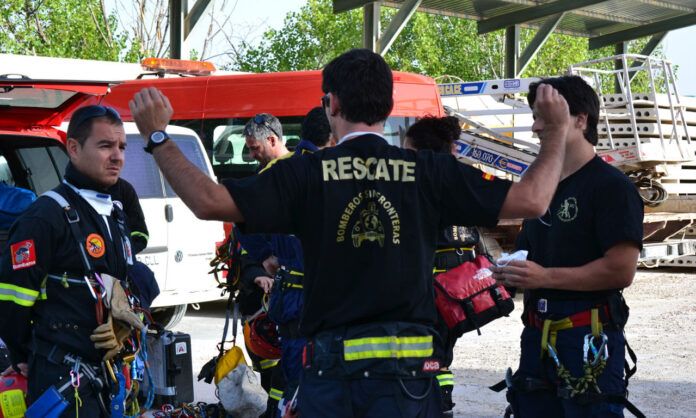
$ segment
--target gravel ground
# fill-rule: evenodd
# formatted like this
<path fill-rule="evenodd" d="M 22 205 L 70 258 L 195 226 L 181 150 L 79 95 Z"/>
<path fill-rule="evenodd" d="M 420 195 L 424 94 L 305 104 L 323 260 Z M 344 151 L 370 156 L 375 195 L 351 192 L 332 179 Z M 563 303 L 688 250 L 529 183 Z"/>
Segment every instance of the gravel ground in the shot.
<path fill-rule="evenodd" d="M 630 398 L 648 417 L 696 417 L 696 274 L 683 270 L 640 270 L 632 287 L 624 292 L 632 311 L 626 330 L 628 340 L 638 356 L 638 372 L 630 381 Z M 501 417 L 506 405 L 504 393 L 494 393 L 486 387 L 501 380 L 507 367 L 516 368 L 519 354 L 519 336 L 522 326 L 520 322 L 521 301 L 509 318 L 502 318 L 482 329 L 482 337 L 470 332 L 461 338 L 455 348 L 455 359 L 452 369 L 455 375 L 455 417 Z M 202 365 L 215 355 L 215 347 L 221 336 L 224 320 L 224 302 L 203 304 L 200 311 L 190 310 L 176 330 L 192 334 L 192 344 L 194 377 Z M 216 402 L 214 386 L 196 382 L 195 389 L 197 401 Z M 241 343 L 241 327 L 238 332 Z"/>

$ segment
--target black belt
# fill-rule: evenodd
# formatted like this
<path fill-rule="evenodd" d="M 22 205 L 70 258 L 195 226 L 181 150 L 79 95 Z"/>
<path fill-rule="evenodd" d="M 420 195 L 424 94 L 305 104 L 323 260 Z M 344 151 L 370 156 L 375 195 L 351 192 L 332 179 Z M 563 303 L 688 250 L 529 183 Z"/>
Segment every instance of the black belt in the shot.
<path fill-rule="evenodd" d="M 474 248 L 453 248 L 451 249 L 445 249 L 437 251 L 434 258 L 434 266 L 436 270 L 448 270 L 458 266 L 466 262 L 474 261 L 476 254 Z"/>
<path fill-rule="evenodd" d="M 34 335 L 32 345 L 32 350 L 33 354 L 41 356 L 45 358 L 50 362 L 59 365 L 69 365 L 71 359 L 79 357 L 92 365 L 96 365 L 100 363 L 102 359 L 96 358 L 92 358 L 89 356 L 82 356 L 71 351 L 66 350 L 54 343 L 46 341 Z"/>

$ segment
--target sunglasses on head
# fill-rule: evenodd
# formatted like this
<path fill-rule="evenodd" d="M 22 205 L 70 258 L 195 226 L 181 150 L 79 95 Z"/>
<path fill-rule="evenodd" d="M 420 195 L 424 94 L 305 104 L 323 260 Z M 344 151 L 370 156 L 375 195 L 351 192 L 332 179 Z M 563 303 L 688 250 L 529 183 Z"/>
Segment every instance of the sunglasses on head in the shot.
<path fill-rule="evenodd" d="M 68 136 L 72 137 L 77 129 L 83 125 L 87 121 L 93 118 L 107 116 L 114 118 L 120 121 L 122 120 L 119 114 L 116 110 L 112 108 L 107 106 L 95 105 L 96 106 L 91 106 L 86 110 L 78 114 L 77 118 L 71 119 L 69 126 L 68 132 Z"/>
<path fill-rule="evenodd" d="M 252 120 L 255 124 L 260 126 L 264 126 L 272 131 L 276 136 L 276 137 L 281 138 L 281 134 L 280 136 L 277 131 L 270 125 L 269 118 L 267 115 L 261 114 L 256 114 Z M 246 135 L 250 137 L 250 133 Z"/>

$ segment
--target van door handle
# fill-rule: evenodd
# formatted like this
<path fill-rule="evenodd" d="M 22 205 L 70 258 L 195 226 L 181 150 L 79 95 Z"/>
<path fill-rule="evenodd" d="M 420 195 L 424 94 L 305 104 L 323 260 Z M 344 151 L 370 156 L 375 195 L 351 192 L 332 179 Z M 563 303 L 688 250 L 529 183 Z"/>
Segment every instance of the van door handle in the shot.
<path fill-rule="evenodd" d="M 173 208 L 171 204 L 166 204 L 165 207 L 165 218 L 167 222 L 172 222 L 173 220 Z"/>

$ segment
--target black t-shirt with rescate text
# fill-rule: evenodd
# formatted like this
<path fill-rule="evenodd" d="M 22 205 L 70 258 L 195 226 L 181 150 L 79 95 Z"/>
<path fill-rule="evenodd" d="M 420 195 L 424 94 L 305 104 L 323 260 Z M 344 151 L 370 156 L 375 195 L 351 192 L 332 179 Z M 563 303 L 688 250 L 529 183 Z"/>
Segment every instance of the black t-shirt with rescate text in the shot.
<path fill-rule="evenodd" d="M 378 135 L 363 135 L 344 142 L 340 145 L 298 158 L 279 161 L 270 169 L 257 176 L 225 183 L 245 219 L 242 227 L 248 232 L 294 233 L 302 242 L 305 260 L 305 303 L 300 332 L 307 336 L 338 327 L 381 321 L 402 321 L 433 325 L 435 318 L 432 278 L 433 256 L 439 232 L 447 225 L 494 225 L 511 183 L 493 178 L 459 162 L 453 156 L 423 151 L 418 153 L 392 146 Z"/>

